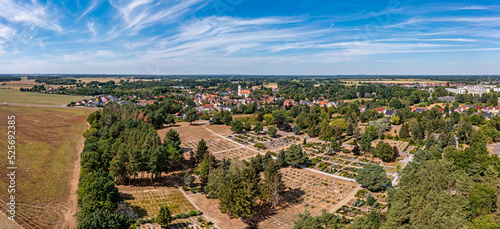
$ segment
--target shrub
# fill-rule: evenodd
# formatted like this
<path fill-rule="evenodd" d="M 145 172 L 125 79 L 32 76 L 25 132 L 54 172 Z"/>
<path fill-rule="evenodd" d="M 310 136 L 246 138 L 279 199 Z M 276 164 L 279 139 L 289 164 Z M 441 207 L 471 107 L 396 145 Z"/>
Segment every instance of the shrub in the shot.
<path fill-rule="evenodd" d="M 197 214 L 197 212 L 193 210 L 192 210 L 188 212 L 188 215 L 191 216 L 196 216 Z"/>
<path fill-rule="evenodd" d="M 264 150 L 266 149 L 266 148 L 263 143 L 256 143 L 254 146 L 257 148 Z"/>
<path fill-rule="evenodd" d="M 189 217 L 186 213 L 181 213 L 177 215 L 176 214 L 176 219 L 185 219 Z"/>
<path fill-rule="evenodd" d="M 189 191 L 189 188 L 185 186 L 182 187 L 183 191 Z"/>

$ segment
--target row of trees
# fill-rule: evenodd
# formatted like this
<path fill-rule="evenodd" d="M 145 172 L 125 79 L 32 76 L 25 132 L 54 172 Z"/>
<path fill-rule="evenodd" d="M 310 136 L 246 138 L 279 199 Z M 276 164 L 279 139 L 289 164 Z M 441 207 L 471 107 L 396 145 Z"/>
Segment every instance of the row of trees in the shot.
<path fill-rule="evenodd" d="M 81 174 L 78 191 L 78 205 L 81 209 L 78 214 L 79 228 L 128 228 L 133 221 L 127 219 L 122 213 L 117 213 L 118 204 L 122 199 L 114 183 L 136 182 L 137 178 L 148 178 L 152 180 L 166 173 L 180 169 L 183 165 L 183 151 L 178 133 L 172 129 L 167 132 L 163 142 L 152 124 L 144 122 L 148 120 L 142 108 L 134 106 L 119 106 L 115 104 L 109 104 L 101 111 L 97 111 L 89 115 L 87 120 L 91 127 L 84 133 L 85 143 L 81 156 Z"/>

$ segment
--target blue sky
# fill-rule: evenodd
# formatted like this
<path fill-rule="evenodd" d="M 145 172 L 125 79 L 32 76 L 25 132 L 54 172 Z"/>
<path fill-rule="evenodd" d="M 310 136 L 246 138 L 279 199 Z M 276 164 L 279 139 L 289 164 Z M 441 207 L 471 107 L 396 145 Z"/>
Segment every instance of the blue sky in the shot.
<path fill-rule="evenodd" d="M 296 0 L 217 0 L 211 1 L 185 0 L 90 0 L 28 1 L 0 0 L 0 73 L 64 73 L 129 74 L 321 74 L 329 75 L 340 74 L 500 74 L 500 4 L 496 1 L 436 1 L 398 0 L 376 1 Z"/>

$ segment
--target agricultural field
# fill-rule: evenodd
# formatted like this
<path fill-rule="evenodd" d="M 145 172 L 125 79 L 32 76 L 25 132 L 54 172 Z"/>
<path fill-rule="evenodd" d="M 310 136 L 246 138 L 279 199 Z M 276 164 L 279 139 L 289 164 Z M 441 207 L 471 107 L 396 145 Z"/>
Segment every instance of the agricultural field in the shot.
<path fill-rule="evenodd" d="M 76 212 L 76 194 L 79 172 L 79 154 L 83 147 L 83 138 L 82 134 L 88 127 L 86 117 L 94 110 L 88 109 L 48 108 L 36 107 L 23 107 L 0 105 L 0 129 L 7 129 L 7 115 L 16 115 L 16 164 L 18 168 L 16 172 L 16 219 L 23 228 L 53 228 L 76 227 L 76 220 L 73 216 Z M 8 198 L 7 192 L 0 192 L 1 211 L 6 212 L 5 203 Z M 0 190 L 7 190 L 9 180 L 7 176 L 1 176 L 0 181 Z M 0 173 L 7 174 L 7 160 L 0 160 Z M 0 148 L 6 149 L 7 141 L 0 141 Z M 2 132 L 0 139 L 6 139 L 6 132 Z"/>
<path fill-rule="evenodd" d="M 86 98 L 82 96 L 59 95 L 28 92 L 20 92 L 19 90 L 11 89 L 6 89 L 0 88 L 0 104 L 6 104 L 4 103 L 13 104 L 31 105 L 46 106 L 64 106 L 73 101 L 78 101 Z"/>

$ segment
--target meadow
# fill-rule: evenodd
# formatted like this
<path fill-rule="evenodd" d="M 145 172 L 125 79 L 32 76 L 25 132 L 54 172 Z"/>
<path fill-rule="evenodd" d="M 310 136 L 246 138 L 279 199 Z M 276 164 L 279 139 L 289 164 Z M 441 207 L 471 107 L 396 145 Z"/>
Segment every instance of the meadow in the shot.
<path fill-rule="evenodd" d="M 16 219 L 23 228 L 59 228 L 76 226 L 76 221 L 73 216 L 76 212 L 76 190 L 78 181 L 79 161 L 79 154 L 83 146 L 83 138 L 82 134 L 87 128 L 86 118 L 93 110 L 87 109 L 46 108 L 40 107 L 22 107 L 7 105 L 0 105 L 0 129 L 7 130 L 7 116 L 15 115 L 16 125 L 16 164 L 17 168 L 16 173 Z M 0 149 L 7 149 L 7 132 L 3 130 L 0 134 Z M 0 176 L 0 191 L 7 190 L 9 180 L 8 176 Z M 5 203 L 8 198 L 8 192 L 2 191 L 0 195 L 1 209 L 5 214 Z M 7 174 L 7 158 L 0 160 L 0 173 Z"/>

